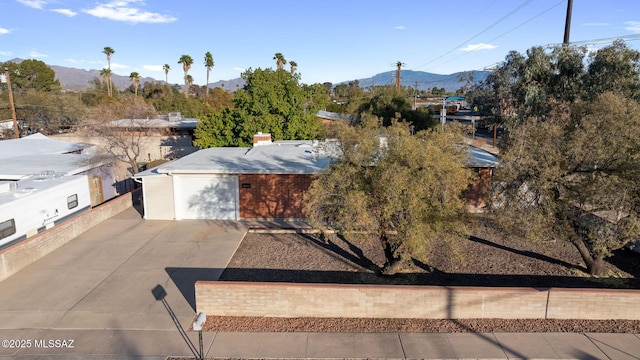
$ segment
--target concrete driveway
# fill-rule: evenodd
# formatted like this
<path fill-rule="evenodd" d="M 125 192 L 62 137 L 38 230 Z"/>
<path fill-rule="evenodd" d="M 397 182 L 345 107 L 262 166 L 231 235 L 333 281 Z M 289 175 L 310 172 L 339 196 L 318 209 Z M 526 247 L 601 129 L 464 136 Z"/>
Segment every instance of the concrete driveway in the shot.
<path fill-rule="evenodd" d="M 247 229 L 242 223 L 230 221 L 144 221 L 135 209 L 131 208 L 107 220 L 33 264 L 0 283 L 0 340 L 21 340 L 0 348 L 0 357 L 33 354 L 73 356 L 126 354 L 130 356 L 155 355 L 164 359 L 168 355 L 193 356 L 198 334 L 188 331 L 195 314 L 194 281 L 199 280 L 217 280 L 241 241 Z M 62 340 L 73 340 L 73 348 L 55 345 L 64 345 Z M 213 335 L 205 334 L 205 340 L 210 343 Z M 49 346 L 50 340 L 61 340 Z"/>

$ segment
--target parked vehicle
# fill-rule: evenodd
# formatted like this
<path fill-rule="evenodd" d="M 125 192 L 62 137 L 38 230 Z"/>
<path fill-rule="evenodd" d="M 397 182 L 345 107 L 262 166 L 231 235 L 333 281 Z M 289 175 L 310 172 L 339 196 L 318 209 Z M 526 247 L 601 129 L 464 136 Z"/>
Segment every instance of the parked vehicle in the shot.
<path fill-rule="evenodd" d="M 74 216 L 89 209 L 91 205 L 88 177 L 84 175 L 64 176 L 58 176 L 54 174 L 45 172 L 36 176 L 17 181 L 6 181 L 0 182 L 0 249 L 8 246 L 57 225 Z"/>

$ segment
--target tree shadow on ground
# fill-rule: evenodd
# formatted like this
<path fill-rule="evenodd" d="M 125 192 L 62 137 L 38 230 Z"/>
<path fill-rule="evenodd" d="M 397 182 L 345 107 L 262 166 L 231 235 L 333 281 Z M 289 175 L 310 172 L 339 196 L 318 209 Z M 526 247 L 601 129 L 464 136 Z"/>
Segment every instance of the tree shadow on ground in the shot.
<path fill-rule="evenodd" d="M 342 242 L 347 247 L 348 251 L 322 234 L 317 237 L 311 236 L 307 234 L 299 234 L 304 238 L 316 245 L 335 254 L 344 259 L 365 269 L 374 271 L 378 271 L 379 267 L 372 260 L 367 257 L 362 249 L 346 239 L 345 237 L 339 234 L 336 234 L 336 238 Z"/>
<path fill-rule="evenodd" d="M 573 269 L 582 271 L 586 271 L 586 268 L 582 267 L 557 259 L 551 257 L 546 255 L 531 251 L 515 249 L 510 247 L 495 243 L 488 240 L 484 239 L 474 236 L 470 236 L 469 239 L 471 241 L 496 248 L 502 250 L 514 253 L 519 255 L 524 256 L 543 261 L 553 264 L 562 266 L 568 269 Z"/>

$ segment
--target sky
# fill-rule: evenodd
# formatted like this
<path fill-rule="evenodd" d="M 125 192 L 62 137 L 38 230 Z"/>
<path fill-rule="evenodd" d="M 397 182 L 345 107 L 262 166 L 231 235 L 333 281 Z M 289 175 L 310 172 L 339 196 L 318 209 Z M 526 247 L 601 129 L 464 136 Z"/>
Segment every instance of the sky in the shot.
<path fill-rule="evenodd" d="M 568 0 L 321 0 L 146 0 L 0 0 L 0 62 L 16 58 L 40 60 L 48 64 L 84 69 L 100 69 L 108 67 L 104 47 L 112 47 L 111 68 L 113 73 L 126 76 L 135 71 L 142 76 L 165 80 L 163 65 L 170 65 L 169 83 L 183 83 L 184 73 L 178 61 L 182 55 L 189 55 L 195 60 L 189 73 L 197 86 L 206 84 L 205 52 L 211 52 L 215 63 L 208 82 L 236 79 L 248 68 L 275 68 L 274 53 L 282 53 L 287 61 L 295 61 L 303 83 L 340 82 L 371 77 L 376 74 L 394 70 L 400 61 L 404 70 L 424 71 L 439 74 L 488 69 L 503 61 L 511 49 L 523 53 L 533 46 L 542 46 L 563 43 Z M 571 14 L 570 41 L 594 49 L 610 44 L 616 38 L 623 38 L 631 49 L 640 49 L 640 0 L 574 0 Z"/>

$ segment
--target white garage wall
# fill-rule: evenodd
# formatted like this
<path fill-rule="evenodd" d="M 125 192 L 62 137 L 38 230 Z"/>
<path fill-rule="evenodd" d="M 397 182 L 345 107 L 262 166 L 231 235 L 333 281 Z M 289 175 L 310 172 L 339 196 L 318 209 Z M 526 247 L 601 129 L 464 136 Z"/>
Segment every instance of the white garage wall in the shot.
<path fill-rule="evenodd" d="M 239 217 L 239 208 L 238 177 L 231 175 L 211 175 L 207 176 L 199 175 L 173 175 L 174 192 L 175 214 L 176 220 L 189 219 L 216 219 L 237 220 Z"/>

